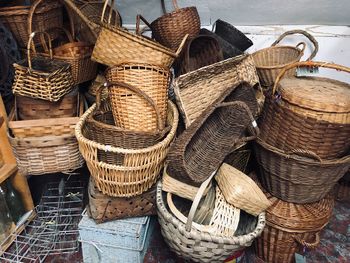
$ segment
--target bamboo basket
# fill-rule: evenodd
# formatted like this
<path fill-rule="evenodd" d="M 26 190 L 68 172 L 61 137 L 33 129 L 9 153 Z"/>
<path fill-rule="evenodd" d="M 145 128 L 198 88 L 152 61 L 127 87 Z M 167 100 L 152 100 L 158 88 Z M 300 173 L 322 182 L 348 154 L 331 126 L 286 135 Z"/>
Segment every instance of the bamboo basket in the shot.
<path fill-rule="evenodd" d="M 50 59 L 39 57 L 32 58 L 30 50 L 31 44 L 36 33 L 32 33 L 30 36 L 27 47 L 27 59 L 13 64 L 15 71 L 15 79 L 13 85 L 13 94 L 31 97 L 55 102 L 59 100 L 73 89 L 74 82 L 72 77 L 70 64 L 62 61 L 54 60 L 53 57 L 50 37 L 48 33 L 42 32 L 37 32 L 44 34 L 49 39 Z"/>
<path fill-rule="evenodd" d="M 168 203 L 164 201 L 162 189 L 162 183 L 158 181 L 157 188 L 157 205 L 158 219 L 161 226 L 161 231 L 165 241 L 169 246 L 171 250 L 175 252 L 179 256 L 197 262 L 211 262 L 222 261 L 236 251 L 238 251 L 250 246 L 255 238 L 260 235 L 265 225 L 265 214 L 261 213 L 258 218 L 258 223 L 253 231 L 245 235 L 229 237 L 224 237 L 201 231 L 193 227 L 192 219 L 197 209 L 200 198 L 197 198 L 196 202 L 193 202 L 190 212 L 184 224 L 168 210 Z M 208 185 L 203 184 L 197 194 L 200 196 Z"/>
<path fill-rule="evenodd" d="M 277 78 L 271 94 L 267 98 L 263 112 L 261 122 L 261 138 L 268 143 L 284 151 L 290 151 L 297 148 L 312 151 L 320 157 L 324 159 L 330 159 L 339 158 L 345 155 L 350 149 L 350 84 L 326 78 L 316 77 L 300 77 L 292 79 L 286 78 L 282 80 L 288 70 L 297 67 L 321 67 L 334 69 L 350 73 L 350 68 L 330 63 L 320 62 L 300 62 L 291 65 L 281 71 Z"/>
<path fill-rule="evenodd" d="M 52 28 L 57 27 L 63 27 L 62 10 L 62 4 L 58 1 L 54 0 L 50 1 L 37 0 L 30 6 L 18 6 L 4 7 L 0 8 L 0 22 L 10 29 L 17 42 L 18 46 L 22 48 L 26 48 L 30 35 L 34 31 L 46 31 Z M 58 36 L 58 32 L 51 32 L 50 37 L 55 40 Z M 40 43 L 37 37 L 33 43 Z"/>
<path fill-rule="evenodd" d="M 268 87 L 273 85 L 276 78 L 280 72 L 283 68 L 292 64 L 299 61 L 303 55 L 306 45 L 304 42 L 300 42 L 296 47 L 290 46 L 276 46 L 282 39 L 288 35 L 297 34 L 301 34 L 307 37 L 314 45 L 314 49 L 312 53 L 308 59 L 308 61 L 315 57 L 318 51 L 318 43 L 312 35 L 303 30 L 291 30 L 284 33 L 268 48 L 262 49 L 252 54 L 257 70 L 260 79 L 260 83 L 264 86 Z M 286 76 L 291 77 L 295 76 L 295 71 L 289 70 L 286 74 Z"/>
<path fill-rule="evenodd" d="M 169 81 L 170 77 L 169 70 L 158 66 L 141 63 L 126 63 L 106 69 L 106 80 L 111 83 L 108 86 L 108 92 L 111 104 L 112 111 L 116 125 L 125 129 L 135 131 L 152 132 L 156 132 L 157 128 L 163 130 L 165 126 L 166 120 Z"/>
<path fill-rule="evenodd" d="M 255 155 L 260 168 L 261 174 L 260 180 L 264 188 L 277 197 L 285 201 L 302 204 L 318 201 L 323 198 L 330 192 L 337 182 L 348 170 L 350 166 L 350 156 L 332 160 L 323 160 L 313 153 L 309 151 L 301 150 L 296 150 L 288 152 L 284 152 L 258 139 L 254 145 Z"/>
<path fill-rule="evenodd" d="M 96 108 L 96 104 L 90 107 L 84 114 L 76 126 L 75 132 L 79 143 L 80 150 L 87 163 L 88 168 L 95 181 L 97 188 L 104 194 L 117 197 L 129 197 L 141 194 L 149 189 L 157 181 L 160 170 L 163 168 L 164 163 L 170 144 L 174 138 L 178 123 L 178 113 L 175 105 L 169 101 L 168 108 L 168 113 L 167 124 L 172 128 L 164 139 L 160 142 L 150 147 L 139 149 L 129 149 L 100 144 L 85 137 L 87 133 L 86 122 L 87 118 L 93 113 Z M 98 156 L 98 150 L 102 150 L 123 158 L 123 165 L 118 165 L 112 164 L 101 161 Z"/>
<path fill-rule="evenodd" d="M 176 79 L 174 85 L 174 90 L 178 107 L 185 123 L 187 129 L 209 106 L 226 92 L 236 86 L 242 81 L 246 81 L 249 85 L 253 86 L 259 82 L 253 60 L 249 55 L 244 55 L 225 60 L 183 75 Z"/>

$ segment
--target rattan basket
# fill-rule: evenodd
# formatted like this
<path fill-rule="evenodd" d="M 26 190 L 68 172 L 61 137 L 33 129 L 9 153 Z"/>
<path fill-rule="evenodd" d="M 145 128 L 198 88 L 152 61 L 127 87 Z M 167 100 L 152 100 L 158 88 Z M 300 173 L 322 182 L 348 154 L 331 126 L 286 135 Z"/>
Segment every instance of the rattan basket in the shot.
<path fill-rule="evenodd" d="M 174 90 L 176 97 L 176 101 L 186 126 L 187 129 L 192 122 L 196 120 L 209 106 L 226 92 L 245 80 L 249 85 L 253 86 L 259 82 L 253 60 L 249 55 L 244 55 L 229 59 L 204 67 L 192 72 L 183 75 L 176 79 L 174 85 Z"/>
<path fill-rule="evenodd" d="M 51 40 L 49 40 L 50 59 L 43 57 L 36 57 L 32 58 L 30 50 L 31 44 L 36 33 L 32 33 L 28 42 L 27 51 L 27 59 L 18 62 L 13 64 L 15 71 L 15 79 L 13 85 L 13 94 L 31 97 L 51 101 L 57 101 L 72 90 L 74 86 L 74 81 L 71 72 L 71 66 L 66 62 L 53 59 L 51 44 Z M 44 34 L 49 39 L 50 37 L 48 33 L 42 32 L 37 32 Z"/>
<path fill-rule="evenodd" d="M 350 156 L 332 160 L 323 160 L 313 153 L 305 150 L 295 150 L 288 153 L 282 151 L 266 143 L 259 139 L 254 146 L 257 161 L 260 167 L 261 175 L 260 180 L 265 189 L 277 197 L 285 201 L 290 202 L 303 204 L 317 201 L 325 197 L 350 167 Z"/>
<path fill-rule="evenodd" d="M 285 36 L 293 34 L 302 34 L 306 36 L 314 45 L 314 49 L 311 55 L 307 60 L 314 58 L 318 51 L 318 44 L 314 37 L 305 31 L 301 30 L 292 30 L 284 33 L 273 43 L 271 47 L 259 50 L 252 54 L 257 70 L 260 80 L 261 84 L 268 87 L 274 84 L 275 79 L 281 70 L 285 67 L 289 65 L 299 61 L 303 55 L 306 44 L 303 42 L 299 43 L 296 47 L 290 46 L 276 46 Z M 286 74 L 286 76 L 291 77 L 295 75 L 295 71 L 289 70 Z"/>
<path fill-rule="evenodd" d="M 79 143 L 80 150 L 87 163 L 88 168 L 95 181 L 97 187 L 101 192 L 110 196 L 121 197 L 129 197 L 141 194 L 149 189 L 156 181 L 163 166 L 170 144 L 174 138 L 178 123 L 178 113 L 175 105 L 169 101 L 168 108 L 168 113 L 167 124 L 172 128 L 161 142 L 149 147 L 140 149 L 130 149 L 101 144 L 86 138 L 87 131 L 86 120 L 93 113 L 96 108 L 96 104 L 90 107 L 84 114 L 76 126 L 75 132 Z M 117 165 L 101 161 L 98 156 L 98 150 L 105 151 L 123 158 L 123 165 Z"/>
<path fill-rule="evenodd" d="M 106 74 L 106 78 L 109 83 L 108 88 L 108 92 L 111 104 L 112 111 L 116 125 L 125 129 L 135 131 L 154 132 L 158 129 L 164 130 L 166 120 L 168 93 L 168 89 L 170 76 L 170 72 L 167 68 L 141 63 L 124 63 L 107 69 Z"/>
<path fill-rule="evenodd" d="M 312 151 L 322 158 L 327 159 L 339 158 L 345 155 L 350 149 L 350 84 L 326 78 L 316 77 L 301 77 L 290 79 L 288 78 L 282 79 L 285 75 L 286 70 L 297 67 L 321 67 L 334 69 L 350 73 L 350 68 L 330 63 L 320 62 L 300 62 L 291 65 L 281 71 L 276 81 L 271 94 L 267 98 L 263 112 L 261 122 L 261 138 L 268 143 L 284 151 L 289 151 L 297 148 Z"/>

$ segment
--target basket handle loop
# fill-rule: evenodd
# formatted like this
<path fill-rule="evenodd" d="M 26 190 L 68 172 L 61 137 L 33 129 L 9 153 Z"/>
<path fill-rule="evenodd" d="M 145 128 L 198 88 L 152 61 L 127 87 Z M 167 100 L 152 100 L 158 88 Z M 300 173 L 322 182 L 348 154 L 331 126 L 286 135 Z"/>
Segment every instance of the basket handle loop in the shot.
<path fill-rule="evenodd" d="M 36 9 L 41 2 L 43 2 L 43 0 L 36 0 L 31 6 L 29 10 L 28 19 L 27 17 L 28 31 L 28 35 L 30 35 L 33 31 L 33 24 L 32 26 L 33 21 L 33 17 Z M 43 41 L 43 39 L 40 40 Z"/>
<path fill-rule="evenodd" d="M 292 154 L 296 154 L 298 155 L 307 157 L 312 158 L 320 162 L 322 162 L 322 159 L 315 153 L 309 150 L 299 149 L 294 149 L 286 153 L 289 155 Z"/>
<path fill-rule="evenodd" d="M 111 4 L 108 16 L 107 24 L 110 25 L 112 19 L 113 13 L 114 8 L 113 10 L 113 8 L 115 0 L 111 0 Z M 109 1 L 110 0 L 105 0 L 105 1 L 102 12 L 100 22 L 103 23 L 104 21 L 105 12 L 106 12 Z"/>
<path fill-rule="evenodd" d="M 293 236 L 294 240 L 298 243 L 304 247 L 311 249 L 313 249 L 317 247 L 319 245 L 320 241 L 320 236 L 319 232 L 317 232 L 313 235 L 315 235 L 315 238 L 313 242 L 307 242 L 298 236 Z"/>
<path fill-rule="evenodd" d="M 304 66 L 305 67 L 320 67 L 338 70 L 339 71 L 343 71 L 349 73 L 350 73 L 350 68 L 348 67 L 332 63 L 324 62 L 308 61 L 305 61 L 301 62 L 296 62 L 287 66 L 282 69 L 276 78 L 272 91 L 273 96 L 277 90 L 277 87 L 280 81 L 288 70 L 295 68 Z"/>
<path fill-rule="evenodd" d="M 178 57 L 182 51 L 184 47 L 189 36 L 189 34 L 186 34 L 182 40 L 176 52 L 176 57 Z"/>
<path fill-rule="evenodd" d="M 8 77 L 9 67 L 10 66 L 9 63 L 7 54 L 3 46 L 4 45 L 0 45 L 0 49 L 1 67 L 1 74 L 0 85 L 2 85 L 6 81 Z"/>
<path fill-rule="evenodd" d="M 50 35 L 46 32 L 39 31 L 37 32 L 32 32 L 30 35 L 29 40 L 27 44 L 27 54 L 28 64 L 29 70 L 32 70 L 32 65 L 30 48 L 33 41 L 33 39 L 35 36 L 35 35 L 39 33 L 42 34 L 48 38 L 49 47 L 49 51 L 50 59 L 53 59 L 52 45 Z M 33 45 L 33 50 L 36 54 L 35 45 Z"/>
<path fill-rule="evenodd" d="M 304 30 L 296 29 L 298 30 L 292 30 L 284 32 L 271 46 L 275 46 L 276 45 L 284 38 L 289 35 L 297 34 L 301 34 L 307 37 L 314 46 L 314 50 L 313 51 L 307 60 L 308 61 L 314 58 L 316 55 L 318 51 L 319 47 L 318 43 L 314 37 L 310 34 Z"/>
<path fill-rule="evenodd" d="M 138 14 L 136 17 L 136 33 L 137 35 L 141 35 L 143 31 L 144 30 L 140 30 L 140 23 L 141 19 L 151 30 L 151 26 L 150 24 L 142 15 Z"/>
<path fill-rule="evenodd" d="M 62 27 L 53 27 L 55 28 L 51 28 L 50 31 L 59 31 L 63 32 L 66 36 L 69 42 L 71 43 L 75 41 L 74 35 L 66 29 Z M 44 47 L 44 51 L 47 52 L 50 50 L 47 48 L 47 44 L 45 40 L 42 40 L 42 46 Z M 33 45 L 33 51 L 36 52 L 35 47 L 35 45 Z"/>
<path fill-rule="evenodd" d="M 304 42 L 299 42 L 296 46 L 296 48 L 300 49 L 303 54 L 304 52 L 306 47 L 306 43 Z"/>

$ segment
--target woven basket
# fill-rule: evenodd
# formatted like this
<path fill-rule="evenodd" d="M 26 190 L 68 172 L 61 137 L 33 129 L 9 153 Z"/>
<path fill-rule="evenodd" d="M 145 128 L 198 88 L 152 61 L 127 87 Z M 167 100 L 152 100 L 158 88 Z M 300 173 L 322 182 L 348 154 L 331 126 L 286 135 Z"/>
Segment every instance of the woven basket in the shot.
<path fill-rule="evenodd" d="M 321 67 L 330 68 L 350 73 L 350 68 L 330 63 L 318 62 L 300 62 L 291 65 L 280 72 L 272 92 L 267 98 L 263 112 L 261 122 L 261 138 L 268 143 L 282 150 L 289 151 L 296 148 L 308 150 L 313 152 L 324 159 L 330 159 L 342 157 L 350 150 L 350 84 L 330 79 L 318 77 L 300 77 L 292 79 L 282 79 L 286 70 L 296 67 Z"/>
<path fill-rule="evenodd" d="M 51 60 L 43 57 L 39 57 L 31 58 L 30 46 L 36 33 L 32 33 L 29 40 L 27 48 L 27 59 L 13 64 L 15 71 L 15 79 L 13 85 L 13 94 L 31 97 L 51 101 L 58 101 L 66 94 L 70 92 L 73 88 L 74 82 L 71 73 L 71 66 L 65 62 L 52 59 L 51 41 L 49 41 L 50 55 Z M 44 32 L 40 32 L 49 38 L 50 36 Z"/>
<path fill-rule="evenodd" d="M 226 22 L 219 19 L 214 23 L 213 27 L 215 28 L 215 33 L 233 46 L 237 48 L 243 52 L 253 45 L 253 42 L 248 38 L 240 31 L 236 28 L 230 24 Z"/>
<path fill-rule="evenodd" d="M 219 187 L 227 202 L 247 212 L 252 215 L 256 216 L 267 209 L 271 204 L 267 199 L 264 194 L 250 177 L 241 172 L 233 167 L 225 163 L 223 163 L 219 169 L 217 174 L 215 177 Z"/>
<path fill-rule="evenodd" d="M 320 232 L 328 223 L 331 217 L 334 204 L 334 200 L 330 195 L 318 202 L 302 205 L 284 202 L 266 193 L 267 197 L 273 204 L 266 212 L 266 225 L 260 237 L 256 239 L 254 248 L 256 255 L 266 262 L 277 263 L 283 262 L 288 263 L 294 262 L 294 253 L 301 253 L 305 248 L 312 249 L 316 248 L 320 241 Z"/>
<path fill-rule="evenodd" d="M 108 145 L 100 144 L 92 140 L 86 138 L 87 131 L 86 122 L 87 118 L 93 113 L 96 108 L 96 104 L 90 107 L 84 114 L 78 123 L 75 130 L 81 152 L 86 161 L 89 170 L 96 183 L 97 188 L 104 194 L 117 197 L 129 197 L 141 194 L 149 189 L 155 183 L 162 168 L 170 145 L 174 138 L 178 123 L 178 113 L 174 104 L 169 101 L 167 124 L 171 127 L 170 131 L 162 141 L 150 147 L 139 149 L 130 149 L 115 147 Z M 107 151 L 124 159 L 123 164 L 119 165 L 112 164 L 100 161 L 98 157 L 98 150 Z"/>
<path fill-rule="evenodd" d="M 153 132 L 159 129 L 164 129 L 166 121 L 169 79 L 169 70 L 165 68 L 142 63 L 127 63 L 108 68 L 106 72 L 106 80 L 111 83 L 108 87 L 109 98 L 111 102 L 112 112 L 117 126 L 130 130 L 137 131 Z M 111 84 L 114 82 L 119 82 L 119 84 Z"/>
<path fill-rule="evenodd" d="M 98 190 L 94 183 L 92 179 L 90 179 L 88 190 L 89 200 L 88 209 L 88 213 L 91 218 L 93 218 L 96 223 L 102 223 L 108 221 L 119 219 L 132 217 L 136 217 L 156 214 L 156 186 L 154 186 L 150 189 L 142 194 L 134 197 L 126 198 L 111 197 L 104 194 Z"/>
<path fill-rule="evenodd" d="M 61 100 L 57 102 L 53 102 L 21 96 L 16 96 L 15 101 L 16 108 L 19 120 L 27 120 L 42 119 L 57 118 L 72 117 L 77 116 L 78 112 L 79 104 L 79 98 L 78 91 L 77 89 L 64 96 Z"/>
<path fill-rule="evenodd" d="M 350 182 L 342 180 L 340 180 L 336 186 L 335 188 L 336 200 L 339 201 L 349 201 L 350 199 Z"/>
<path fill-rule="evenodd" d="M 219 167 L 227 155 L 237 148 L 241 143 L 254 139 L 256 134 L 258 134 L 258 129 L 256 125 L 252 125 L 254 118 L 249 107 L 239 99 L 245 97 L 249 100 L 248 96 L 252 96 L 252 103 L 255 99 L 254 94 L 250 94 L 251 87 L 244 85 L 236 88 L 226 99 L 226 102 L 221 102 L 225 97 L 221 98 L 204 112 L 199 118 L 176 139 L 172 146 L 168 156 L 168 172 L 171 176 L 191 185 L 197 186 L 210 176 L 212 172 L 219 168 Z M 247 136 L 243 133 L 250 127 L 250 132 L 255 135 Z M 254 103 L 250 104 L 254 107 Z"/>
<path fill-rule="evenodd" d="M 225 157 L 224 162 L 235 168 L 244 173 L 246 172 L 248 163 L 251 155 L 251 151 L 250 148 L 248 148 L 246 143 L 241 144 L 243 145 L 237 147 L 237 149 Z"/>
<path fill-rule="evenodd" d="M 261 176 L 260 180 L 265 189 L 266 189 L 275 196 L 285 201 L 304 204 L 317 201 L 323 198 L 334 187 L 337 182 L 346 172 L 350 166 L 350 155 L 340 159 L 328 160 L 322 160 L 314 153 L 303 150 L 296 150 L 286 153 L 266 143 L 261 140 L 257 140 L 257 142 L 254 146 L 257 161 L 260 166 Z"/>
<path fill-rule="evenodd" d="M 30 34 L 34 31 L 46 31 L 52 28 L 57 27 L 63 27 L 62 10 L 62 5 L 59 1 L 55 0 L 49 1 L 37 0 L 30 6 L 18 6 L 4 7 L 0 8 L 0 22 L 4 24 L 8 29 L 10 29 L 17 42 L 18 46 L 26 49 Z M 59 36 L 57 32 L 52 32 L 50 35 L 51 39 L 55 39 Z M 34 42 L 39 43 L 38 38 L 36 38 Z"/>
<path fill-rule="evenodd" d="M 197 208 L 198 203 L 193 203 L 191 209 L 193 212 L 188 215 L 186 224 L 182 222 L 169 212 L 167 205 L 163 199 L 162 186 L 161 182 L 158 182 L 157 189 L 157 209 L 159 222 L 161 226 L 161 232 L 166 242 L 175 253 L 181 257 L 192 260 L 196 262 L 209 262 L 222 261 L 224 260 L 233 253 L 251 245 L 254 239 L 261 234 L 265 224 L 265 214 L 263 213 L 259 215 L 258 222 L 254 230 L 248 234 L 234 237 L 223 237 L 200 231 L 193 227 L 191 218 Z"/>
<path fill-rule="evenodd" d="M 175 80 L 174 90 L 176 97 L 176 101 L 186 126 L 187 129 L 193 121 L 194 121 L 211 105 L 228 90 L 236 86 L 240 82 L 245 81 L 249 83 L 249 85 L 253 86 L 259 81 L 252 58 L 248 55 L 244 55 L 229 59 L 228 59 L 183 75 Z"/>
<path fill-rule="evenodd" d="M 181 59 L 177 75 L 181 75 L 218 62 L 223 60 L 223 56 L 222 51 L 218 42 L 214 37 L 207 35 L 200 35 L 190 39 L 187 43 Z"/>
<path fill-rule="evenodd" d="M 268 48 L 262 49 L 252 54 L 257 70 L 260 79 L 260 83 L 264 86 L 272 86 L 276 78 L 282 69 L 287 66 L 294 63 L 299 61 L 303 55 L 306 45 L 304 42 L 300 42 L 296 47 L 290 46 L 276 46 L 282 39 L 288 35 L 297 34 L 301 34 L 305 36 L 314 44 L 314 49 L 310 57 L 306 60 L 310 60 L 315 57 L 318 51 L 318 43 L 313 36 L 305 31 L 301 30 L 291 30 L 284 33 Z M 291 77 L 295 76 L 295 71 L 289 70 L 286 74 L 286 76 Z"/>

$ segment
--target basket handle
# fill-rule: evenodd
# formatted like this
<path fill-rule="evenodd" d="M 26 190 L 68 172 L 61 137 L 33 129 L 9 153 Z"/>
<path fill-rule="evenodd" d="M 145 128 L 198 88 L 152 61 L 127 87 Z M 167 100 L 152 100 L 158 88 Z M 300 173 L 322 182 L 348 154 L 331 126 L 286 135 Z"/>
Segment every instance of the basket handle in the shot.
<path fill-rule="evenodd" d="M 175 11 L 179 10 L 179 6 L 178 5 L 177 0 L 172 0 L 173 7 Z M 162 8 L 164 14 L 167 14 L 165 5 L 165 1 L 163 0 L 161 0 Z"/>
<path fill-rule="evenodd" d="M 308 61 L 314 58 L 316 55 L 318 51 L 319 47 L 318 43 L 314 37 L 310 34 L 304 30 L 296 29 L 298 30 L 292 30 L 284 32 L 271 46 L 275 46 L 276 45 L 284 38 L 288 35 L 299 34 L 301 34 L 307 37 L 314 46 L 314 50 L 313 51 L 307 60 Z"/>
<path fill-rule="evenodd" d="M 296 48 L 300 49 L 301 53 L 304 53 L 306 47 L 306 43 L 304 42 L 299 42 L 296 46 Z M 300 47 L 301 46 L 303 47 Z"/>
<path fill-rule="evenodd" d="M 109 11 L 107 23 L 109 26 L 111 23 L 111 22 L 113 14 L 113 9 L 114 11 L 113 7 L 115 2 L 115 0 L 111 0 L 110 10 Z M 109 0 L 105 0 L 105 1 L 102 12 L 100 22 L 103 23 L 104 18 L 106 10 L 107 10 L 107 5 L 108 7 Z M 120 20 L 120 17 L 117 11 L 116 13 L 116 21 Z"/>
<path fill-rule="evenodd" d="M 299 149 L 294 149 L 290 151 L 285 154 L 291 155 L 289 154 L 296 154 L 298 155 L 307 157 L 312 158 L 320 162 L 322 162 L 322 159 L 315 153 L 309 150 Z"/>
<path fill-rule="evenodd" d="M 311 249 L 313 249 L 317 247 L 319 245 L 320 241 L 320 235 L 318 231 L 316 234 L 315 232 L 315 238 L 313 242 L 307 242 L 299 237 L 300 236 L 293 236 L 294 240 L 299 244 L 304 247 Z"/>
<path fill-rule="evenodd" d="M 151 26 L 150 24 L 142 15 L 138 14 L 136 17 L 136 32 L 134 32 L 138 35 L 141 35 L 142 33 L 142 31 L 140 29 L 140 23 L 141 19 L 151 30 Z"/>
<path fill-rule="evenodd" d="M 287 71 L 293 68 L 302 67 L 302 66 L 311 67 L 320 67 L 338 70 L 339 71 L 343 71 L 349 73 L 350 73 L 350 68 L 348 67 L 332 63 L 324 62 L 309 61 L 306 61 L 302 62 L 296 62 L 287 66 L 282 69 L 276 78 L 272 91 L 273 96 L 277 90 L 277 86 Z"/>
<path fill-rule="evenodd" d="M 160 126 L 161 128 L 162 124 L 160 113 L 159 110 L 157 106 L 154 102 L 152 98 L 148 96 L 145 92 L 138 88 L 132 85 L 122 82 L 117 82 L 108 82 L 104 84 L 101 84 L 99 88 L 97 89 L 96 98 L 96 106 L 97 110 L 99 110 L 101 105 L 101 95 L 102 91 L 104 88 L 108 88 L 115 85 L 128 89 L 135 93 L 146 101 L 153 109 L 155 113 L 157 121 L 157 130 L 160 131 Z"/>
<path fill-rule="evenodd" d="M 3 46 L 4 45 L 0 45 L 0 49 L 1 65 L 1 76 L 2 74 L 0 81 L 0 85 L 2 85 L 6 81 L 8 77 L 9 67 L 10 66 L 9 63 L 7 54 Z"/>
<path fill-rule="evenodd" d="M 65 34 L 69 42 L 71 43 L 75 42 L 74 37 L 74 35 L 72 34 L 66 29 L 62 27 L 53 27 L 55 28 L 51 28 L 50 31 L 59 30 Z M 47 52 L 50 50 L 47 48 L 47 44 L 45 40 L 42 40 L 42 46 L 44 47 L 44 51 Z M 35 54 L 36 53 L 36 49 L 34 44 L 33 46 L 33 50 Z"/>
<path fill-rule="evenodd" d="M 32 70 L 31 54 L 30 49 L 31 45 L 33 41 L 34 36 L 39 33 L 44 35 L 48 38 L 49 46 L 49 51 L 50 59 L 53 59 L 52 45 L 50 35 L 46 32 L 39 31 L 37 32 L 32 32 L 30 35 L 29 40 L 27 44 L 27 54 L 28 64 L 29 70 Z M 36 54 L 35 45 L 33 45 L 33 50 Z"/>

